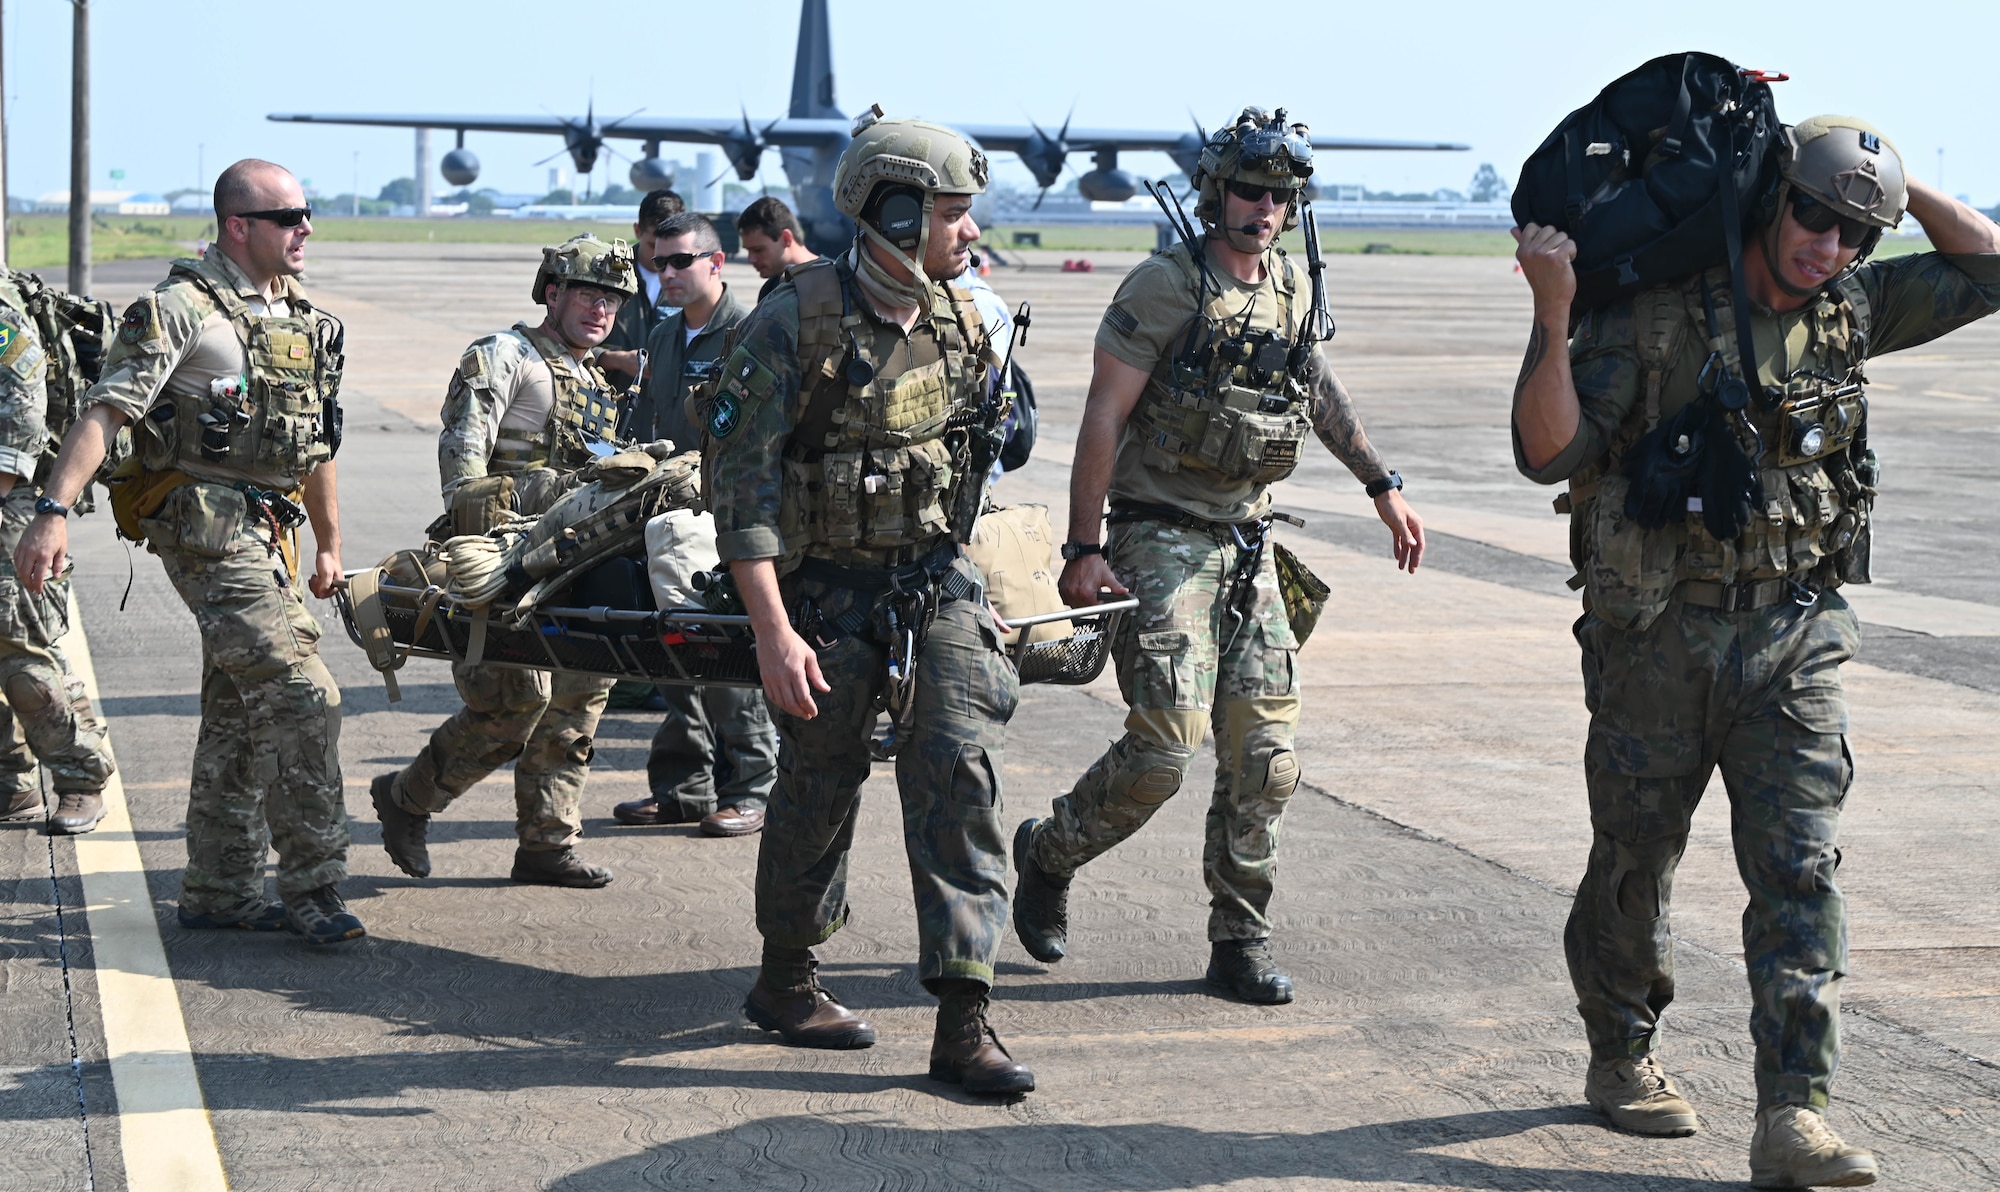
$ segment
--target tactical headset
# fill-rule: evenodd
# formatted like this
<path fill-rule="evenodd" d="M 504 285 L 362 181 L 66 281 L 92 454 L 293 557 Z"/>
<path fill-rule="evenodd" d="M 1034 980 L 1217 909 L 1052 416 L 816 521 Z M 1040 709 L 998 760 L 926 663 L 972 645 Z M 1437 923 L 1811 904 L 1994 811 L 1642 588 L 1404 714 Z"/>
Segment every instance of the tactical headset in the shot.
<path fill-rule="evenodd" d="M 871 212 L 864 215 L 868 222 L 889 241 L 905 253 L 913 252 L 920 244 L 925 227 L 924 192 L 917 187 L 906 185 L 887 185 L 878 189 L 870 204 Z"/>

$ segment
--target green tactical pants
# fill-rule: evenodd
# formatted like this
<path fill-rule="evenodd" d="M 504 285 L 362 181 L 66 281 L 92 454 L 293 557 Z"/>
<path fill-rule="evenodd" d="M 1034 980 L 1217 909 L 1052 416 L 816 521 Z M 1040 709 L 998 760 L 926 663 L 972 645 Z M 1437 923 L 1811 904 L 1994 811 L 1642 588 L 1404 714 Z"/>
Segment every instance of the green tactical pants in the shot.
<path fill-rule="evenodd" d="M 941 979 L 970 979 L 989 985 L 1008 914 L 1006 841 L 1002 822 L 1001 777 L 1005 728 L 1017 705 L 1018 683 L 987 613 L 982 585 L 973 598 L 943 603 L 917 658 L 914 719 L 895 761 L 919 932 L 918 978 L 930 989 Z M 773 709 L 781 741 L 777 775 L 761 840 L 756 881 L 756 923 L 768 946 L 808 948 L 830 938 L 845 922 L 848 858 L 858 814 L 860 787 L 872 770 L 867 740 L 876 719 L 874 703 L 886 680 L 887 650 L 866 628 L 816 652 L 829 691 L 815 694 L 819 714 L 807 721 Z M 795 576 L 783 581 L 787 607 L 796 611 L 802 598 L 813 599 L 829 621 L 872 606 L 874 597 Z M 962 558 L 956 565 L 976 580 L 977 568 Z"/>
<path fill-rule="evenodd" d="M 1271 553 L 1265 550 L 1248 594 L 1230 607 L 1229 578 L 1243 554 L 1233 542 L 1223 546 L 1208 532 L 1153 520 L 1113 525 L 1107 545 L 1108 560 L 1141 603 L 1124 621 L 1113 646 L 1119 682 L 1129 708 L 1125 734 L 1053 805 L 1052 816 L 1035 836 L 1035 862 L 1059 881 L 1140 829 L 1181 786 L 1207 731 L 1214 730 L 1217 768 L 1205 830 L 1204 875 L 1211 895 L 1210 940 L 1258 940 L 1271 935 L 1267 914 L 1275 880 L 1281 820 L 1300 775 L 1293 742 L 1301 707 L 1296 675 L 1297 642 L 1286 619 Z"/>
<path fill-rule="evenodd" d="M 1838 987 L 1847 955 L 1844 901 L 1835 884 L 1837 820 L 1853 775 L 1839 665 L 1856 653 L 1858 622 L 1840 596 L 1828 591 L 1810 609 L 1786 604 L 1742 614 L 1672 604 L 1644 631 L 1616 631 L 1588 613 L 1576 623 L 1591 724 L 1584 760 L 1595 840 L 1565 933 L 1566 954 L 1594 1057 L 1605 1059 L 1651 1052 L 1662 1013 L 1675 996 L 1670 914 L 1673 874 L 1687 844 L 1690 821 L 1713 772 L 1719 767 L 1729 799 L 1737 865 L 1749 895 L 1741 924 L 1753 1006 L 1751 1020 L 1759 1103 L 1825 1106 L 1838 1057 Z"/>
<path fill-rule="evenodd" d="M 765 809 L 776 774 L 777 734 L 761 690 L 719 686 L 674 686 L 659 687 L 669 708 L 652 741 L 647 762 L 649 789 L 663 809 L 675 810 L 682 821 L 714 812 L 719 806 L 748 811 Z M 727 779 L 718 786 L 714 772 L 718 754 L 730 764 Z"/>
<path fill-rule="evenodd" d="M 182 881 L 181 908 L 188 913 L 218 913 L 263 896 L 263 866 L 270 847 L 278 854 L 277 892 L 284 901 L 345 878 L 349 832 L 338 753 L 340 693 L 317 651 L 321 630 L 261 521 L 249 517 L 245 495 L 227 486 L 199 483 L 176 489 L 154 518 L 141 522 L 150 548 L 161 560 L 170 581 L 194 615 L 202 642 L 201 724 L 196 744 L 188 814 L 188 862 Z"/>
<path fill-rule="evenodd" d="M 39 767 L 46 766 L 56 793 L 99 793 L 114 770 L 103 723 L 57 642 L 68 630 L 69 581 L 50 582 L 38 598 L 21 587 L 11 560 L 40 492 L 32 483 L 16 483 L 0 509 L 0 700 L 0 804 L 10 803 L 12 795 L 39 788 Z"/>
<path fill-rule="evenodd" d="M 581 803 L 597 726 L 614 680 L 485 664 L 453 663 L 452 676 L 466 706 L 435 730 L 415 760 L 396 777 L 391 796 L 404 810 L 425 816 L 440 813 L 472 786 L 510 761 L 516 761 L 514 776 L 518 839 L 525 850 L 553 850 L 573 844 L 582 834 Z"/>

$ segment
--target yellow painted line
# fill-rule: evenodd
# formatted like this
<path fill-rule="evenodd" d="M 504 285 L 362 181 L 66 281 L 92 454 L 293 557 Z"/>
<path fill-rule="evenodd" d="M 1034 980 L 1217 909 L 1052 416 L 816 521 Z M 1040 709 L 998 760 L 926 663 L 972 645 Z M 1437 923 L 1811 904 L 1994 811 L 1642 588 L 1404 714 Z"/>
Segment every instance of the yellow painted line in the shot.
<path fill-rule="evenodd" d="M 104 791 L 105 817 L 95 831 L 74 838 L 87 912 L 107 1053 L 117 1099 L 127 1185 L 131 1192 L 226 1192 L 228 1185 L 192 1057 L 184 1016 L 168 963 L 121 781 L 114 773 Z M 93 702 L 102 707 L 87 640 L 72 591 L 69 633 L 62 646 Z"/>

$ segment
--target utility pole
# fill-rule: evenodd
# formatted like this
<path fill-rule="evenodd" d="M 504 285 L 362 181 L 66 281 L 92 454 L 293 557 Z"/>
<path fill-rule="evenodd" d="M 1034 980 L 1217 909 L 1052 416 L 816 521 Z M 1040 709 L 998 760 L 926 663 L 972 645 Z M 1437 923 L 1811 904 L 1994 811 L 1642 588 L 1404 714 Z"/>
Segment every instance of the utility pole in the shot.
<path fill-rule="evenodd" d="M 359 174 L 358 169 L 359 151 L 355 150 L 353 154 L 353 188 L 351 192 L 350 215 L 354 217 L 359 217 Z"/>
<path fill-rule="evenodd" d="M 71 0 L 73 7 L 73 45 L 71 114 L 72 132 L 69 216 L 69 255 L 66 287 L 72 294 L 87 295 L 91 287 L 91 239 L 92 223 L 90 173 L 89 0 Z"/>
<path fill-rule="evenodd" d="M 414 215 L 420 219 L 428 218 L 432 197 L 432 185 L 430 175 L 430 128 L 417 128 L 415 132 L 415 140 Z"/>

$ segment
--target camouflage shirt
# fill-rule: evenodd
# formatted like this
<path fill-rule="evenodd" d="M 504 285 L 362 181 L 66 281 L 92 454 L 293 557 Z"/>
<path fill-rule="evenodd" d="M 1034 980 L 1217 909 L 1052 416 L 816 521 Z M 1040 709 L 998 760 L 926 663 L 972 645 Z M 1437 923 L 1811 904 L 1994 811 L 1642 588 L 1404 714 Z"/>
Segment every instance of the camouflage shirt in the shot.
<path fill-rule="evenodd" d="M 509 330 L 482 337 L 468 346 L 452 379 L 440 414 L 439 461 L 441 488 L 447 498 L 459 484 L 486 476 L 494 450 L 504 435 L 540 434 L 547 427 L 557 394 L 553 371 L 519 325 Z M 571 354 L 567 361 L 573 373 L 588 382 L 601 377 L 591 360 Z"/>
<path fill-rule="evenodd" d="M 1864 355 L 1871 358 L 1927 342 L 2000 309 L 2000 254 L 1947 255 L 1931 252 L 1866 263 L 1852 278 L 1866 296 L 1869 313 Z M 1587 313 L 1578 324 L 1570 345 L 1572 370 L 1582 412 L 1577 434 L 1557 456 L 1538 469 L 1527 464 L 1516 427 L 1514 435 L 1516 466 L 1527 477 L 1546 485 L 1564 481 L 1582 469 L 1601 465 L 1617 444 L 1634 439 L 1643 419 L 1640 360 L 1633 302 L 1628 298 Z M 1781 315 L 1753 305 L 1752 330 L 1757 348 L 1759 377 L 1766 383 L 1792 373 L 1816 353 L 1810 328 L 1815 302 Z M 1709 351 L 1701 334 L 1685 334 L 1663 377 L 1660 414 L 1667 418 L 1693 397 Z"/>
<path fill-rule="evenodd" d="M 245 345 L 227 316 L 187 277 L 171 276 L 128 306 L 107 352 L 100 380 L 82 399 L 83 412 L 98 404 L 108 405 L 134 424 L 165 394 L 200 397 L 210 393 L 213 381 L 245 378 L 249 368 Z M 212 248 L 203 259 L 186 263 L 217 288 L 232 291 L 257 315 L 284 317 L 311 313 L 302 288 L 294 277 L 278 279 L 279 296 L 267 302 L 236 263 L 218 248 Z M 200 479 L 228 483 L 244 482 L 282 489 L 296 488 L 305 477 L 218 461 L 186 462 L 175 465 Z"/>
<path fill-rule="evenodd" d="M 28 480 L 34 479 L 39 460 L 49 446 L 50 432 L 47 422 L 47 358 L 32 319 L 25 312 L 25 300 L 15 285 L 0 280 L 0 472 Z"/>

